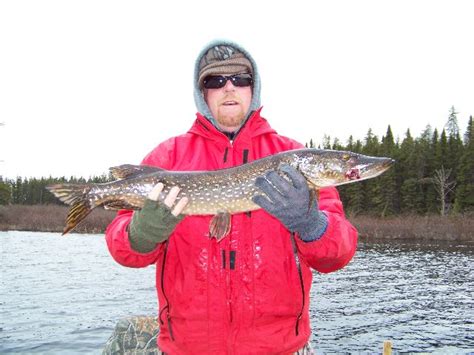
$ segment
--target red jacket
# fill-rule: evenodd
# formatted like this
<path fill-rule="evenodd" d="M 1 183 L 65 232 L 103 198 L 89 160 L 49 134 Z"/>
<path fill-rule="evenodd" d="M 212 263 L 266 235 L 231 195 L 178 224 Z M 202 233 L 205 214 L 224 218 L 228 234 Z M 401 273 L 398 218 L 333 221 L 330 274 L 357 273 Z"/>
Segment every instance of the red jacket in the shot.
<path fill-rule="evenodd" d="M 345 218 L 341 201 L 336 188 L 324 188 L 319 193 L 319 207 L 328 215 L 328 228 L 319 241 L 306 243 L 295 237 L 276 219 L 261 209 L 252 212 L 232 215 L 231 233 L 218 243 L 206 236 L 211 216 L 188 216 L 177 226 L 167 242 L 159 244 L 155 250 L 147 254 L 141 254 L 131 250 L 126 229 L 132 215 L 132 211 L 121 211 L 107 229 L 106 238 L 110 253 L 117 262 L 128 267 L 143 267 L 156 263 L 156 280 L 159 302 L 159 317 L 161 325 L 158 344 L 162 351 L 172 354 L 252 354 L 291 353 L 304 346 L 310 337 L 309 306 L 309 293 L 312 280 L 311 268 L 326 273 L 342 268 L 350 261 L 355 252 L 357 240 L 357 231 Z M 186 134 L 172 138 L 160 144 L 144 159 L 143 163 L 171 170 L 211 170 L 235 166 L 279 152 L 302 147 L 299 143 L 277 134 L 261 116 L 259 109 L 251 116 L 232 143 L 207 120 L 199 114 L 193 126 Z M 295 255 L 293 241 L 298 251 Z"/>

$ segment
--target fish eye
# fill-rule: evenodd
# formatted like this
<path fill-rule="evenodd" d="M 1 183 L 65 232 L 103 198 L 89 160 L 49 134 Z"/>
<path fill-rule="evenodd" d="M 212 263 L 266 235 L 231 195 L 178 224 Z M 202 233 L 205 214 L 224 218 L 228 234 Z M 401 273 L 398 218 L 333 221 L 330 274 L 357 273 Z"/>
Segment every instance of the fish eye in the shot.
<path fill-rule="evenodd" d="M 345 153 L 342 155 L 342 159 L 345 161 L 349 160 L 351 156 L 349 155 L 351 154 Z"/>

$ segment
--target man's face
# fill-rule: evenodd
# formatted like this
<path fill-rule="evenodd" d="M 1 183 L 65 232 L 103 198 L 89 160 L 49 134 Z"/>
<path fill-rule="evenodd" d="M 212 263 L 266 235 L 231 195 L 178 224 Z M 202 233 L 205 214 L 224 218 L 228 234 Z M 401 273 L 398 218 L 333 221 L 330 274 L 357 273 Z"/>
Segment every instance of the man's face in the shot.
<path fill-rule="evenodd" d="M 238 87 L 234 86 L 230 80 L 228 80 L 224 87 L 215 89 L 203 89 L 204 97 L 207 104 L 212 114 L 216 120 L 221 130 L 227 132 L 233 132 L 237 130 L 244 121 L 252 100 L 252 86 Z"/>

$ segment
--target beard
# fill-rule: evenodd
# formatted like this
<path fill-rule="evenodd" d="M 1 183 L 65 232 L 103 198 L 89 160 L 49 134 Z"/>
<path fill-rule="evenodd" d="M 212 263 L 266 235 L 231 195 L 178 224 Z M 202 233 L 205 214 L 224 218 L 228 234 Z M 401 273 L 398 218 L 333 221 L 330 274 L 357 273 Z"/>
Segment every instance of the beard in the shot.
<path fill-rule="evenodd" d="M 243 87 L 241 88 L 235 88 L 231 90 L 223 89 L 212 90 L 210 89 L 205 89 L 203 93 L 210 112 L 216 121 L 216 124 L 221 131 L 228 132 L 234 132 L 239 129 L 246 119 L 250 108 L 252 97 L 251 87 Z"/>
<path fill-rule="evenodd" d="M 220 126 L 221 125 L 223 129 L 228 128 L 232 129 L 237 128 L 242 124 L 245 119 L 245 115 L 244 111 L 240 108 L 241 109 L 236 112 L 231 112 L 233 113 L 225 112 L 221 112 L 221 110 L 220 109 L 216 119 Z"/>
<path fill-rule="evenodd" d="M 241 100 L 237 98 L 234 97 L 230 98 L 226 98 L 222 100 L 219 106 L 216 119 L 218 123 L 221 127 L 221 129 L 229 131 L 233 131 L 240 127 L 244 121 L 246 117 L 246 112 L 244 112 L 243 106 Z M 224 105 L 223 103 L 227 101 L 234 101 L 237 103 L 233 105 Z"/>

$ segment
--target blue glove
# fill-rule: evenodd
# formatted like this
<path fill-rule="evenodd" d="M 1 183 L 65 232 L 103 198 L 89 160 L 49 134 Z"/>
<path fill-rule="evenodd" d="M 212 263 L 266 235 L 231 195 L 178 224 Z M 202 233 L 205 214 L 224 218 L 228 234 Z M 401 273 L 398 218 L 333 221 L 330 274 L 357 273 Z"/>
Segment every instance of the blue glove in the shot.
<path fill-rule="evenodd" d="M 263 177 L 257 177 L 255 184 L 267 197 L 260 195 L 253 196 L 253 202 L 255 203 L 277 218 L 292 232 L 297 232 L 300 238 L 306 242 L 314 241 L 320 238 L 326 230 L 328 222 L 326 215 L 319 210 L 316 197 L 311 201 L 310 194 L 306 180 L 297 170 L 288 165 L 283 165 L 280 170 L 287 175 L 290 181 L 282 177 L 275 171 L 270 171 Z"/>

